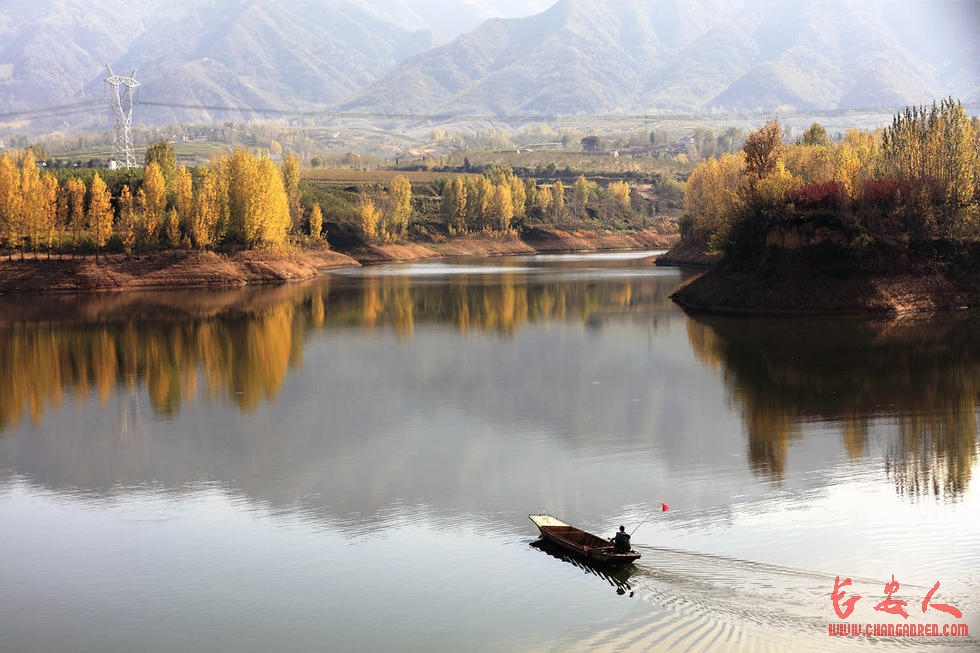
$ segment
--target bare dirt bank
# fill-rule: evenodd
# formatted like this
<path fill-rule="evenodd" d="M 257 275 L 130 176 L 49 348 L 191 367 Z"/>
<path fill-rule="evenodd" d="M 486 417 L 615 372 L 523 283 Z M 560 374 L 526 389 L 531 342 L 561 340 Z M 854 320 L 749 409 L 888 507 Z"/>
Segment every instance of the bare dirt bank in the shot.
<path fill-rule="evenodd" d="M 709 246 L 707 240 L 698 238 L 687 238 L 679 241 L 671 247 L 669 251 L 657 258 L 656 263 L 663 266 L 686 266 L 708 268 L 721 261 L 721 255 L 716 253 L 709 253 Z"/>
<path fill-rule="evenodd" d="M 325 269 L 358 265 L 357 261 L 343 254 L 326 249 L 302 249 L 285 253 L 250 251 L 226 255 L 212 252 L 167 252 L 138 257 L 119 255 L 101 257 L 4 259 L 0 261 L 0 293 L 127 291 L 166 288 L 221 287 L 235 287 L 253 284 L 283 283 L 311 278 Z"/>
<path fill-rule="evenodd" d="M 848 270 L 810 265 L 785 265 L 767 273 L 739 270 L 723 264 L 714 267 L 680 287 L 671 297 L 686 310 L 697 312 L 748 314 L 833 315 L 838 314 L 889 314 L 952 310 L 980 306 L 980 270 L 976 266 L 959 264 L 936 264 L 927 260 L 907 263 L 885 271 Z"/>

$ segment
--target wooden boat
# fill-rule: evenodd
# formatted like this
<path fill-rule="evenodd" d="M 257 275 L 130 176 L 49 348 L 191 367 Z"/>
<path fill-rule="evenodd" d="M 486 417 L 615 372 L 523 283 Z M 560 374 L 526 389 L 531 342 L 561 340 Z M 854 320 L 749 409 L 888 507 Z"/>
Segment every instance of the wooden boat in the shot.
<path fill-rule="evenodd" d="M 538 528 L 543 538 L 571 552 L 581 556 L 591 561 L 616 565 L 630 563 L 640 558 L 640 554 L 632 550 L 627 553 L 616 553 L 611 541 L 569 525 L 550 515 L 534 514 L 528 516 Z"/>

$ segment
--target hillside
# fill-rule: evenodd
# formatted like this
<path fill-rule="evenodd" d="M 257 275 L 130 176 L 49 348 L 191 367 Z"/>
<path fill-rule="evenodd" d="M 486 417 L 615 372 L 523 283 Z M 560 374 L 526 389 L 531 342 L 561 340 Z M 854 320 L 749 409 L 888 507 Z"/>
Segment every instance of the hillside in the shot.
<path fill-rule="evenodd" d="M 150 124 L 288 117 L 308 119 L 307 113 L 342 110 L 366 113 L 576 115 L 666 111 L 703 112 L 818 110 L 894 107 L 952 93 L 968 105 L 980 103 L 980 42 L 976 38 L 980 6 L 968 0 L 933 3 L 898 3 L 887 0 L 765 0 L 463 0 L 440 4 L 419 0 L 205 0 L 38 0 L 32 3 L 0 0 L 0 123 L 7 131 L 106 129 L 109 115 L 103 99 L 106 63 L 124 75 L 136 68 L 139 82 L 137 121 Z"/>
<path fill-rule="evenodd" d="M 431 47 L 437 40 L 429 30 L 404 28 L 393 19 L 371 8 L 369 3 L 344 0 L 297 0 L 288 2 L 234 0 L 173 0 L 165 5 L 155 0 L 118 1 L 40 0 L 30 6 L 8 0 L 0 5 L 0 112 L 15 125 L 40 117 L 47 127 L 77 128 L 104 124 L 109 112 L 101 110 L 106 63 L 123 75 L 137 69 L 140 120 L 151 124 L 174 121 L 239 120 L 257 117 L 262 109 L 291 111 L 330 106 L 362 88 L 404 59 Z M 219 107 L 240 107 L 242 111 L 220 111 Z"/>
<path fill-rule="evenodd" d="M 561 0 L 543 14 L 516 20 L 494 20 L 444 46 L 409 60 L 342 106 L 349 110 L 384 112 L 400 110 L 426 113 L 563 114 L 666 110 L 709 112 L 796 110 L 842 110 L 900 106 L 951 93 L 972 104 L 980 100 L 980 47 L 974 37 L 980 8 L 968 2 L 932 3 L 911 8 L 882 1 L 853 0 L 782 2 L 717 1 Z"/>

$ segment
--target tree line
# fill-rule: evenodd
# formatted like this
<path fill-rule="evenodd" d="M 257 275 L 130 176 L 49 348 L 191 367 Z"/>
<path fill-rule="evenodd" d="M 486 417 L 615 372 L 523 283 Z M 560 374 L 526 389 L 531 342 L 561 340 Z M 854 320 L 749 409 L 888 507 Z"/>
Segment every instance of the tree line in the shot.
<path fill-rule="evenodd" d="M 848 130 L 838 143 L 831 142 L 824 128 L 815 122 L 796 143 L 785 144 L 783 127 L 773 120 L 748 135 L 740 152 L 706 159 L 693 169 L 685 190 L 685 213 L 680 224 L 683 237 L 707 240 L 714 249 L 747 258 L 760 253 L 771 226 L 809 220 L 844 229 L 851 237 L 851 244 L 883 243 L 906 246 L 938 239 L 980 239 L 980 117 L 970 118 L 960 103 L 948 97 L 930 107 L 910 107 L 895 116 L 890 125 L 875 132 Z"/>
<path fill-rule="evenodd" d="M 525 218 L 551 224 L 561 224 L 567 220 L 599 219 L 602 213 L 631 211 L 631 187 L 627 181 L 614 181 L 603 187 L 581 174 L 568 190 L 560 179 L 548 184 L 539 184 L 534 178 L 520 179 L 511 168 L 495 166 L 488 169 L 479 177 L 453 177 L 445 183 L 442 194 L 441 216 L 446 220 L 451 234 L 465 234 L 478 232 L 506 234 L 513 233 L 515 224 L 522 222 Z"/>
<path fill-rule="evenodd" d="M 130 253 L 165 248 L 211 248 L 229 243 L 247 248 L 283 246 L 291 234 L 310 224 L 314 238 L 319 237 L 323 214 L 316 204 L 307 212 L 301 203 L 299 188 L 299 161 L 288 155 L 279 166 L 244 149 L 212 157 L 210 164 L 190 170 L 178 164 L 171 144 L 162 141 L 148 147 L 143 174 L 126 171 L 88 171 L 82 175 L 71 171 L 40 171 L 31 149 L 0 156 L 0 243 L 11 253 L 69 253 L 115 249 Z"/>

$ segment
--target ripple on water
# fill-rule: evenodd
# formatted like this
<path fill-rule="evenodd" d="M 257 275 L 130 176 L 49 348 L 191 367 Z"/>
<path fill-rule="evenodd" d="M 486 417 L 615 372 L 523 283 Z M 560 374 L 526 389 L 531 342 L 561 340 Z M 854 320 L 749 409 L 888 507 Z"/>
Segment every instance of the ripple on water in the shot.
<path fill-rule="evenodd" d="M 652 610 L 637 609 L 603 627 L 596 624 L 570 633 L 552 648 L 556 650 L 586 651 L 603 650 L 670 651 L 828 651 L 827 626 L 833 621 L 828 588 L 833 586 L 834 576 L 825 573 L 655 547 L 637 547 L 644 556 L 629 575 L 628 582 L 636 597 Z M 979 641 L 973 636 L 964 641 L 927 639 L 875 638 L 834 639 L 834 650 L 903 650 L 923 648 L 930 650 L 973 650 Z M 935 619 L 910 611 L 909 623 L 931 623 Z"/>

